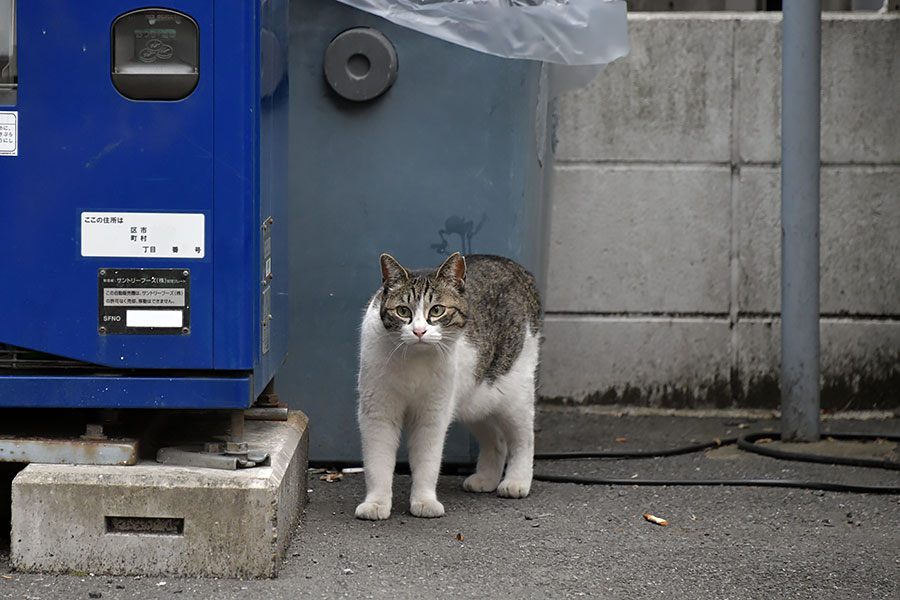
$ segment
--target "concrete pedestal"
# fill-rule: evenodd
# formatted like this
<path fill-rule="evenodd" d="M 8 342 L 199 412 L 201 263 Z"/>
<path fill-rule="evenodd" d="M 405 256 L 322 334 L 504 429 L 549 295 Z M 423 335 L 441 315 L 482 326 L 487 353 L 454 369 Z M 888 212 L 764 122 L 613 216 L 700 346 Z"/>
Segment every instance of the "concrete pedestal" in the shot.
<path fill-rule="evenodd" d="M 269 452 L 272 466 L 227 471 L 190 467 L 169 466 L 146 462 L 133 466 L 83 466 L 30 464 L 14 478 L 12 488 L 11 564 L 18 570 L 64 572 L 78 571 L 109 574 L 238 577 L 275 577 L 305 502 L 308 447 L 308 418 L 300 412 L 292 412 L 286 422 L 247 421 L 245 438 L 252 448 Z"/>

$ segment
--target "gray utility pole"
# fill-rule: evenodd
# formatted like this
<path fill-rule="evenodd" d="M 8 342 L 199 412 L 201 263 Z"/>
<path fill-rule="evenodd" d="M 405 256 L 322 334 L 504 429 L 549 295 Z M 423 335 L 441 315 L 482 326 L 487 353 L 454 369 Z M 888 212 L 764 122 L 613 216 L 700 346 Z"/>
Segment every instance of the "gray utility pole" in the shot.
<path fill-rule="evenodd" d="M 782 309 L 782 356 L 781 379 L 782 438 L 794 441 L 816 441 L 819 437 L 820 390 L 819 283 L 820 125 L 821 19 L 821 0 L 787 0 L 783 3 L 782 126 L 782 255 L 781 299 Z"/>

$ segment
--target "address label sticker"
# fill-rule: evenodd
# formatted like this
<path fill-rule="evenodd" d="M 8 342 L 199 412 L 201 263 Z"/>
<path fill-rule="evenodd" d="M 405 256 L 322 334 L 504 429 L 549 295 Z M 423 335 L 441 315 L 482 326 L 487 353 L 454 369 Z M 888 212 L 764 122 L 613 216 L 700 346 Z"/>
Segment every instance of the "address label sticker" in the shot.
<path fill-rule="evenodd" d="M 149 213 L 127 212 L 81 212 L 81 256 L 86 257 L 128 257 L 202 259 L 205 255 L 205 216 L 201 213 Z"/>
<path fill-rule="evenodd" d="M 0 111 L 0 156 L 18 156 L 18 111 Z"/>

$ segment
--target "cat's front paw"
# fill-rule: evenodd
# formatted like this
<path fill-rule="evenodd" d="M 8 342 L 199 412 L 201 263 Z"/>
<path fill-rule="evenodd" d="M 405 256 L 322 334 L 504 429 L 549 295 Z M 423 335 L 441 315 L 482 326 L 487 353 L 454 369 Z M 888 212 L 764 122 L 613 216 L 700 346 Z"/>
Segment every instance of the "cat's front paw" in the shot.
<path fill-rule="evenodd" d="M 530 490 L 531 480 L 507 479 L 501 482 L 497 488 L 498 496 L 510 498 L 524 498 L 529 494 Z"/>
<path fill-rule="evenodd" d="M 499 482 L 499 477 L 489 477 L 479 473 L 475 473 L 464 480 L 463 485 L 463 489 L 470 492 L 482 493 L 483 492 L 492 492 L 496 490 Z"/>
<path fill-rule="evenodd" d="M 383 520 L 389 518 L 391 509 L 391 504 L 389 503 L 363 502 L 357 506 L 355 513 L 356 518 L 367 520 Z"/>
<path fill-rule="evenodd" d="M 434 518 L 444 516 L 445 512 L 443 505 L 438 500 L 425 500 L 423 501 L 411 501 L 410 506 L 410 512 L 415 516 L 425 518 Z"/>

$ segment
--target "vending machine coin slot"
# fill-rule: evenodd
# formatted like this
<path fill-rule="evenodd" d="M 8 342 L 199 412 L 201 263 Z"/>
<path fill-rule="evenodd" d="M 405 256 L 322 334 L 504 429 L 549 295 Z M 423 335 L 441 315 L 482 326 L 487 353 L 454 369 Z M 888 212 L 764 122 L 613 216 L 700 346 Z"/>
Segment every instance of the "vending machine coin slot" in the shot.
<path fill-rule="evenodd" d="M 132 11 L 118 17 L 112 25 L 112 81 L 117 90 L 125 97 L 135 100 L 175 101 L 185 98 L 193 92 L 199 81 L 199 29 L 197 23 L 189 16 L 174 10 L 153 8 Z"/>

